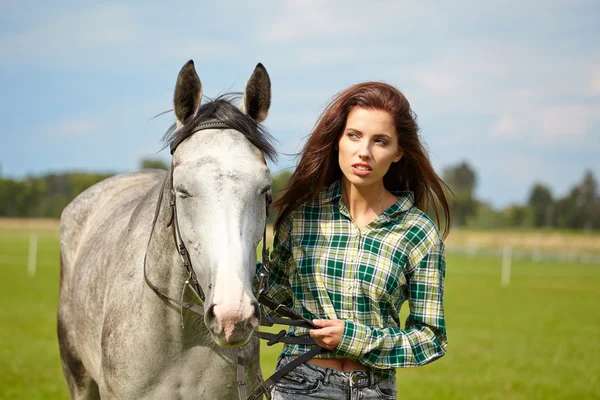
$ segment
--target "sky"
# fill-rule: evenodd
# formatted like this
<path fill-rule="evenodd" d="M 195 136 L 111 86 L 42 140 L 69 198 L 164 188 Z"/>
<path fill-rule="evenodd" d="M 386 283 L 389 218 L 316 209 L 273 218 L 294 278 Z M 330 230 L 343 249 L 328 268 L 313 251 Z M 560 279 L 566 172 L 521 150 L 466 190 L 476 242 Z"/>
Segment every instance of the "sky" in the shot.
<path fill-rule="evenodd" d="M 249 1 L 195 2 L 136 1 L 125 2 L 71 1 L 0 1 L 0 166 L 2 176 L 16 179 L 53 172 L 81 171 L 122 173 L 138 169 L 142 158 L 170 159 L 160 140 L 174 118 L 173 113 L 151 118 L 172 107 L 173 91 L 179 69 L 192 58 L 207 96 L 214 97 L 229 91 L 242 91 L 257 62 L 263 63 L 272 80 L 272 105 L 265 125 L 277 141 L 278 162 L 270 165 L 273 174 L 294 167 L 297 154 L 323 108 L 336 93 L 361 81 L 382 81 L 395 85 L 405 94 L 418 118 L 420 133 L 437 171 L 466 160 L 477 172 L 476 196 L 498 208 L 526 201 L 533 183 L 549 185 L 555 196 L 564 196 L 590 170 L 600 179 L 600 4 L 597 0 L 499 1 L 456 0 L 452 1 Z"/>

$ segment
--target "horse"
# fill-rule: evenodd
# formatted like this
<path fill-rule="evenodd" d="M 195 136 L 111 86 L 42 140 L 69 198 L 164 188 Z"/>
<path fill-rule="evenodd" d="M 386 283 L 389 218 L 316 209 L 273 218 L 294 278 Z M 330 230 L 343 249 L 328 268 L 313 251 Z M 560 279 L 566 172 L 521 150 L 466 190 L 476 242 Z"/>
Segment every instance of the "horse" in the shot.
<path fill-rule="evenodd" d="M 255 333 L 260 319 L 259 306 L 253 291 L 253 281 L 256 270 L 256 247 L 263 237 L 272 181 L 266 159 L 274 160 L 275 152 L 271 137 L 261 124 L 267 116 L 271 101 L 271 82 L 266 69 L 259 62 L 248 81 L 239 107 L 234 105 L 232 98 L 222 97 L 202 103 L 202 85 L 191 59 L 179 70 L 174 95 L 174 110 L 176 121 L 164 138 L 172 153 L 170 171 L 146 170 L 114 176 L 91 187 L 74 199 L 62 212 L 60 223 L 61 270 L 57 325 L 61 362 L 72 399 L 232 399 L 237 397 L 236 354 L 241 346 L 246 360 L 246 377 L 250 387 L 260 384 L 259 340 Z M 202 301 L 204 317 L 188 310 Z"/>

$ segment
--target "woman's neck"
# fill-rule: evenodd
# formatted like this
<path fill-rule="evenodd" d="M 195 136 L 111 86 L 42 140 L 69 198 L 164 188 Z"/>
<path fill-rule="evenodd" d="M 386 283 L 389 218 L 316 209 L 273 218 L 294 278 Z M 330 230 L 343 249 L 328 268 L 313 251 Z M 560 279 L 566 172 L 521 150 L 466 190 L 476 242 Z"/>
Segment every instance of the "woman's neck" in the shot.
<path fill-rule="evenodd" d="M 342 178 L 341 186 L 342 192 L 342 198 L 352 218 L 361 228 L 376 218 L 388 208 L 397 201 L 397 198 L 386 189 L 382 181 L 369 186 L 355 186 L 346 179 Z"/>

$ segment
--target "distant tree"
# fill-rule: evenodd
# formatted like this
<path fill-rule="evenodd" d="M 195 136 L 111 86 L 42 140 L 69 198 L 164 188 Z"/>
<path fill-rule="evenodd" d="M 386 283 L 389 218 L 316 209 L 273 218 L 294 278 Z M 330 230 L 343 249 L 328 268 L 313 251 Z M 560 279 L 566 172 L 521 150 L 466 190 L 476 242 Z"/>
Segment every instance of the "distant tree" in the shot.
<path fill-rule="evenodd" d="M 477 181 L 476 174 L 473 168 L 465 161 L 464 161 L 456 165 L 446 168 L 443 174 L 445 182 L 450 186 L 453 191 L 460 191 L 473 192 Z"/>
<path fill-rule="evenodd" d="M 0 179 L 0 216 L 13 217 L 35 217 L 58 218 L 66 205 L 76 196 L 92 185 L 112 175 L 110 174 L 80 173 L 67 173 L 63 174 L 50 174 L 38 177 L 29 177 L 23 180 Z"/>
<path fill-rule="evenodd" d="M 533 226 L 534 214 L 533 209 L 528 206 L 516 205 L 512 205 L 505 208 L 502 212 L 506 226 L 513 227 L 524 228 L 528 228 Z"/>
<path fill-rule="evenodd" d="M 553 225 L 554 203 L 553 197 L 550 189 L 546 186 L 540 183 L 536 183 L 531 190 L 527 204 L 531 207 L 533 214 L 533 224 L 537 227 L 549 227 Z"/>
<path fill-rule="evenodd" d="M 590 170 L 587 170 L 584 175 L 583 181 L 579 184 L 577 196 L 575 200 L 580 216 L 581 228 L 588 230 L 596 228 L 600 228 L 600 224 L 598 224 L 600 216 L 600 198 L 598 194 L 598 183 Z"/>
<path fill-rule="evenodd" d="M 283 170 L 275 175 L 272 179 L 272 197 L 273 201 L 279 199 L 283 194 L 283 192 L 293 172 L 289 170 Z"/>
<path fill-rule="evenodd" d="M 489 203 L 482 201 L 476 201 L 475 212 L 467 218 L 466 225 L 471 228 L 480 229 L 491 229 L 505 226 L 504 217 L 501 212 L 497 212 Z"/>
<path fill-rule="evenodd" d="M 293 172 L 289 170 L 283 170 L 272 177 L 272 187 L 271 191 L 272 193 L 272 200 L 275 201 L 280 198 L 283 194 L 285 188 Z M 273 223 L 275 219 L 276 215 L 276 210 L 272 210 L 269 214 L 268 222 Z"/>
<path fill-rule="evenodd" d="M 474 191 L 477 181 L 476 173 L 472 167 L 466 162 L 462 162 L 454 166 L 448 167 L 444 169 L 443 176 L 444 180 L 455 194 L 452 199 L 453 209 L 453 217 L 455 225 L 460 226 L 466 225 L 467 219 L 474 214 L 477 208 L 477 203 L 474 197 Z"/>
<path fill-rule="evenodd" d="M 0 216 L 9 217 L 37 217 L 36 212 L 38 206 L 44 193 L 45 188 L 42 182 L 36 179 L 29 178 L 25 180 L 0 179 Z"/>
<path fill-rule="evenodd" d="M 572 188 L 568 195 L 556 201 L 556 225 L 561 228 L 591 230 L 600 228 L 600 197 L 598 193 L 598 184 L 591 171 L 586 171 L 582 181 L 577 185 Z"/>
<path fill-rule="evenodd" d="M 567 196 L 557 200 L 555 204 L 556 218 L 556 226 L 565 229 L 574 229 L 581 228 L 579 218 L 577 207 L 577 199 L 579 196 L 579 187 L 573 187 Z"/>
<path fill-rule="evenodd" d="M 166 170 L 170 169 L 166 162 L 160 159 L 145 158 L 141 160 L 140 164 L 140 168 L 143 169 L 160 169 Z"/>

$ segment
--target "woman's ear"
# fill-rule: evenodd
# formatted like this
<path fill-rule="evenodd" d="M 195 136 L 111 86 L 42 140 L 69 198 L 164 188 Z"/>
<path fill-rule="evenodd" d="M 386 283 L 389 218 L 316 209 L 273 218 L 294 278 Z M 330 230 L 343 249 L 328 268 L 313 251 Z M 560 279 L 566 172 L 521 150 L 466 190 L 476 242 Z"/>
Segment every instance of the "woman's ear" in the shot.
<path fill-rule="evenodd" d="M 399 159 L 401 159 L 403 155 L 403 151 L 400 150 L 397 155 L 394 159 L 393 162 L 395 163 L 399 161 L 401 160 Z"/>

